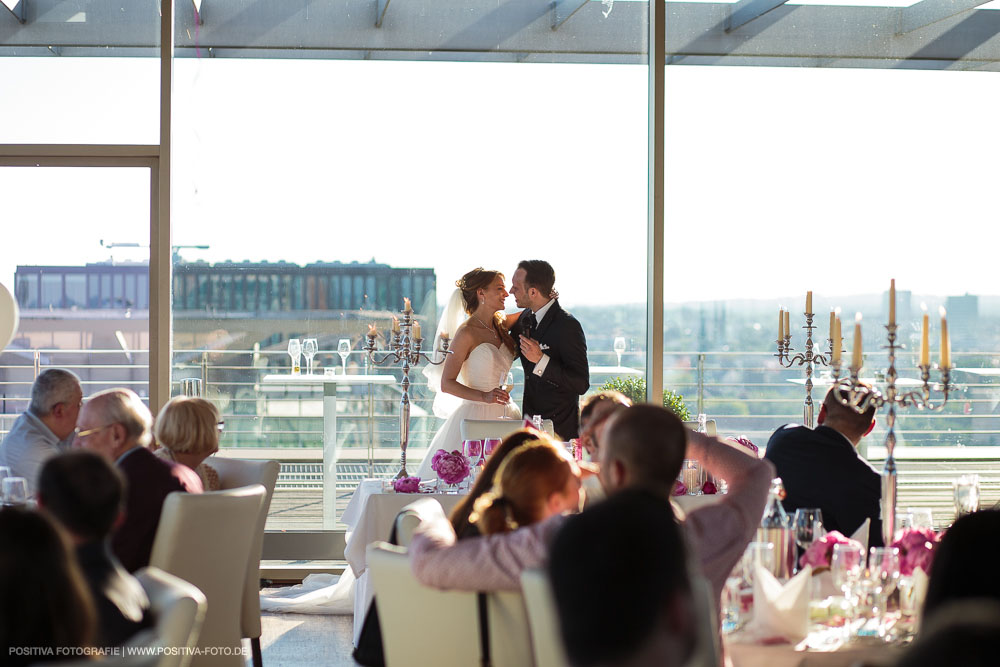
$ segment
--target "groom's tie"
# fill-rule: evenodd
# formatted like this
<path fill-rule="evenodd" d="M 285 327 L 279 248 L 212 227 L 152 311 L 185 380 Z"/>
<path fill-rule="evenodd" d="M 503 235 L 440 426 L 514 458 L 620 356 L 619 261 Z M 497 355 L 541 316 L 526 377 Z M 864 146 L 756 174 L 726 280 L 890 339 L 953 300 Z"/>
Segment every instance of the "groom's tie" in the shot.
<path fill-rule="evenodd" d="M 537 325 L 535 314 L 529 311 L 529 312 L 524 318 L 524 335 L 530 339 L 534 336 Z"/>

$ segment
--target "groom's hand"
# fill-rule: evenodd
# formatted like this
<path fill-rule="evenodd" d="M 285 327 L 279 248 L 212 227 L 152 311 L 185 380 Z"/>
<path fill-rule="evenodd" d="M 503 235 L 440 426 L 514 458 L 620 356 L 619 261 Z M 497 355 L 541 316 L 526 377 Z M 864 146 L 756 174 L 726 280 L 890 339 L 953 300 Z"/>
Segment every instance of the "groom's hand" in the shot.
<path fill-rule="evenodd" d="M 520 348 L 522 353 L 527 360 L 533 363 L 538 363 L 541 359 L 543 355 L 540 344 L 535 340 L 520 334 Z"/>

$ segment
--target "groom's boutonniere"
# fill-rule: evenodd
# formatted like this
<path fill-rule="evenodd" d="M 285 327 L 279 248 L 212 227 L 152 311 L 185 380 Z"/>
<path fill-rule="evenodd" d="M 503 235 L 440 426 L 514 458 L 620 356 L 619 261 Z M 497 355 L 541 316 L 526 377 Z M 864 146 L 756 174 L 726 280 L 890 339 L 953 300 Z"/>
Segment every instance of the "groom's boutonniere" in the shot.
<path fill-rule="evenodd" d="M 540 349 L 544 351 L 550 349 L 550 346 L 546 344 L 542 343 L 540 345 Z"/>

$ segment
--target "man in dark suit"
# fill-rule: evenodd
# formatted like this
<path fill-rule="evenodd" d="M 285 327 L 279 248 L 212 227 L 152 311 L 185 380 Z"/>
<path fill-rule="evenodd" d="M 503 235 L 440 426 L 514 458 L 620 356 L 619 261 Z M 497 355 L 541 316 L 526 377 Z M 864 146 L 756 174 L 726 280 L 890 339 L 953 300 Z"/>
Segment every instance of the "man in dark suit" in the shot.
<path fill-rule="evenodd" d="M 511 332 L 520 345 L 520 358 L 524 369 L 525 381 L 522 408 L 524 416 L 538 414 L 553 421 L 554 428 L 559 437 L 566 440 L 579 436 L 579 397 L 589 389 L 589 370 L 585 335 L 579 322 L 559 305 L 554 289 L 555 275 L 550 264 L 542 260 L 526 260 L 520 262 L 512 278 L 511 295 L 515 297 L 517 306 L 525 309 Z"/>
<path fill-rule="evenodd" d="M 831 388 L 825 398 L 817 420 L 818 426 L 814 429 L 796 425 L 784 425 L 769 438 L 765 455 L 775 466 L 777 474 L 783 481 L 787 496 L 782 505 L 789 514 L 800 508 L 820 508 L 826 531 L 837 530 L 848 537 L 859 528 L 866 518 L 870 518 L 869 546 L 883 546 L 882 527 L 880 516 L 881 477 L 856 450 L 858 443 L 875 427 L 875 406 L 861 414 L 837 400 L 837 392 L 844 396 L 843 389 Z"/>
<path fill-rule="evenodd" d="M 152 416 L 139 397 L 129 389 L 112 389 L 97 393 L 85 404 L 80 413 L 75 446 L 95 451 L 114 463 L 125 477 L 127 496 L 124 520 L 112 537 L 112 549 L 129 573 L 148 565 L 163 503 L 168 494 L 175 491 L 199 493 L 204 490 L 197 473 L 184 465 L 158 458 L 147 447 L 151 440 Z"/>
<path fill-rule="evenodd" d="M 121 519 L 124 506 L 124 479 L 104 457 L 90 451 L 74 450 L 50 458 L 42 467 L 38 482 L 38 503 L 70 533 L 76 548 L 77 558 L 95 600 L 98 616 L 98 631 L 96 642 L 98 646 L 119 646 L 141 629 L 152 626 L 149 600 L 139 581 L 126 572 L 110 551 L 110 537 L 114 526 Z"/>

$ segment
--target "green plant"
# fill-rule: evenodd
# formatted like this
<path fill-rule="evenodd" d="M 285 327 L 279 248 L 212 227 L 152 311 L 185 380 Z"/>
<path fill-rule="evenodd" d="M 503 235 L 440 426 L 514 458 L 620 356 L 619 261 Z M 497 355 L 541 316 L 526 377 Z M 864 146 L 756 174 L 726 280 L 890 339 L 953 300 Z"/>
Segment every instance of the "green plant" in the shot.
<path fill-rule="evenodd" d="M 646 402 L 646 382 L 644 378 L 631 377 L 617 377 L 610 380 L 600 387 L 601 390 L 611 390 L 616 391 L 626 396 L 634 403 Z M 685 403 L 682 395 L 666 388 L 663 392 L 663 406 L 671 410 L 683 421 L 691 421 L 691 414 Z"/>

